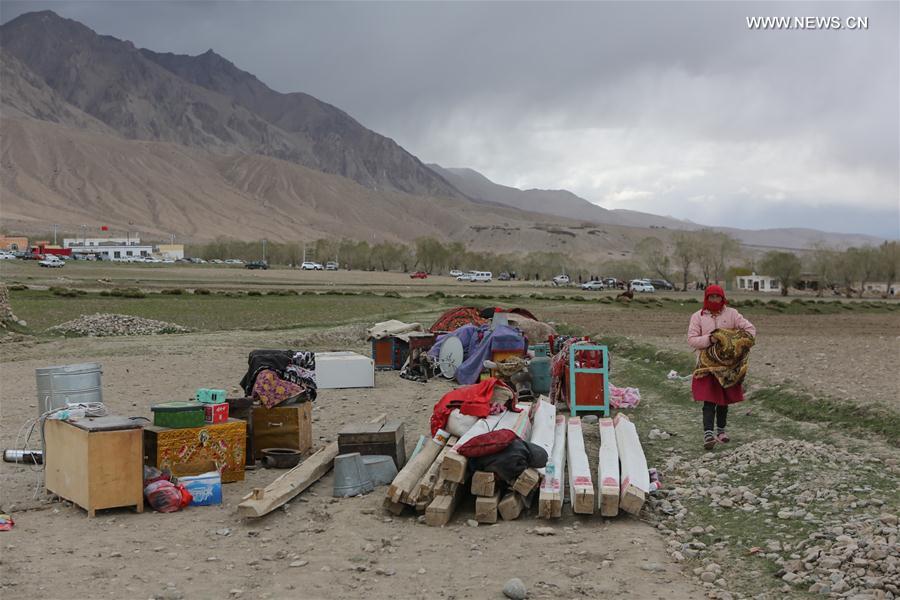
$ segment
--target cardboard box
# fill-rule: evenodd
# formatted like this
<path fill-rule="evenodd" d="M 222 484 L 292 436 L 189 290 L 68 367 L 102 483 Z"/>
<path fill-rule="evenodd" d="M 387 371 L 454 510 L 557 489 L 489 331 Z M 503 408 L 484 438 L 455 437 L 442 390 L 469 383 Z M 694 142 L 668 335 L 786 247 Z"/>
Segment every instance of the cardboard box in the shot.
<path fill-rule="evenodd" d="M 229 417 L 229 405 L 226 401 L 218 404 L 203 404 L 205 416 L 205 423 L 221 423 L 227 421 Z"/>
<path fill-rule="evenodd" d="M 221 475 L 217 471 L 213 470 L 194 476 L 184 476 L 178 478 L 179 483 L 183 484 L 193 497 L 190 506 L 204 506 L 217 505 L 222 503 Z"/>

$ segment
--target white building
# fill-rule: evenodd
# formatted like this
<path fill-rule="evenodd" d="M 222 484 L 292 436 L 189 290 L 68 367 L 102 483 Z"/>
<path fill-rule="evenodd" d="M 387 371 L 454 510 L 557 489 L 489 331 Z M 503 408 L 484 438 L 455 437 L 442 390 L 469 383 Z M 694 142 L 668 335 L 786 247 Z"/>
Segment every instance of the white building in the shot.
<path fill-rule="evenodd" d="M 735 279 L 735 286 L 737 290 L 746 291 L 775 292 L 780 292 L 781 288 L 780 281 L 772 276 L 760 275 L 753 273 L 751 275 L 737 276 Z"/>
<path fill-rule="evenodd" d="M 144 257 L 151 256 L 153 252 L 153 245 L 142 245 L 139 238 L 63 238 L 63 248 L 71 248 L 74 255 L 87 254 L 92 254 L 104 260 L 109 260 L 140 256 Z"/>

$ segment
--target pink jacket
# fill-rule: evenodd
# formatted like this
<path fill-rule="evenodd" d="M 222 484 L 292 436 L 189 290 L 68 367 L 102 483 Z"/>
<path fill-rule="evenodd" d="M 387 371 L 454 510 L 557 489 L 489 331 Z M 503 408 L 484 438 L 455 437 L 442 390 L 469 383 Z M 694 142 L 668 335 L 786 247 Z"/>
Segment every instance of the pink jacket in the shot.
<path fill-rule="evenodd" d="M 691 317 L 688 332 L 688 344 L 699 352 L 710 345 L 709 335 L 716 329 L 734 329 L 746 331 L 756 337 L 756 328 L 734 308 L 726 306 L 720 313 L 714 316 L 709 311 L 702 309 L 694 313 Z"/>

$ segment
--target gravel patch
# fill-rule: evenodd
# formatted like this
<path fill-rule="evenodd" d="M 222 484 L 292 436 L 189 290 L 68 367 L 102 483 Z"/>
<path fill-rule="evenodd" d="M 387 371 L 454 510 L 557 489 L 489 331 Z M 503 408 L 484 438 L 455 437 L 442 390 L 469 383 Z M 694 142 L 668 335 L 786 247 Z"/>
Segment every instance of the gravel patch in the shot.
<path fill-rule="evenodd" d="M 96 313 L 92 315 L 86 315 L 74 320 L 57 325 L 48 329 L 49 332 L 71 335 L 94 337 L 139 335 L 151 335 L 173 333 L 186 333 L 190 330 L 179 325 L 162 321 L 137 317 L 129 315 Z"/>

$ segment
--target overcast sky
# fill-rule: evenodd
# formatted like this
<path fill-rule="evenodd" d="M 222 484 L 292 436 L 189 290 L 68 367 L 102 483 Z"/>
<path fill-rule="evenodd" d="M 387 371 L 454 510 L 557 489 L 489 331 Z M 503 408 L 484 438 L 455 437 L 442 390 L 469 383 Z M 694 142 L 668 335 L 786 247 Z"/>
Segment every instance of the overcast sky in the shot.
<path fill-rule="evenodd" d="M 689 219 L 706 224 L 750 228 L 804 226 L 833 231 L 900 237 L 900 14 L 897 2 L 753 3 L 728 2 L 454 3 L 148 2 L 2 2 L 0 14 L 4 22 L 24 12 L 49 8 L 96 30 L 157 51 L 198 54 L 211 48 L 280 92 L 303 91 L 342 108 L 366 126 L 393 139 L 425 162 L 476 169 L 497 183 L 523 188 L 567 189 L 606 208 L 627 208 Z M 868 30 L 749 30 L 747 16 L 830 17 L 868 17 Z"/>

